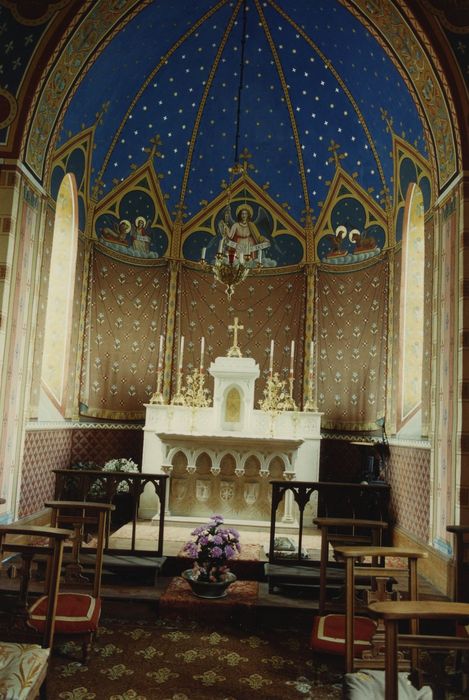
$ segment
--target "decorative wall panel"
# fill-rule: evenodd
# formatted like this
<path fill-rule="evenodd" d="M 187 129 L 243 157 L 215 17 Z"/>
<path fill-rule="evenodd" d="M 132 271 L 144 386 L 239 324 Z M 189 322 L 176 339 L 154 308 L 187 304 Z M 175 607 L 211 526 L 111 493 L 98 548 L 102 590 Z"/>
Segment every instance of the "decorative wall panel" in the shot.
<path fill-rule="evenodd" d="M 92 259 L 85 334 L 85 347 L 82 362 L 82 376 L 80 398 L 82 415 L 115 420 L 137 420 L 144 417 L 143 403 L 148 402 L 155 389 L 160 336 L 165 334 L 168 277 L 166 266 L 138 266 L 109 257 L 99 250 L 95 250 Z"/>
<path fill-rule="evenodd" d="M 302 399 L 303 345 L 304 341 L 306 278 L 304 274 L 251 275 L 241 284 L 237 286 L 231 302 L 228 301 L 221 285 L 215 281 L 212 275 L 182 267 L 179 301 L 179 320 L 175 330 L 178 337 L 175 347 L 179 348 L 179 339 L 181 335 L 185 337 L 185 352 L 183 368 L 186 373 L 199 366 L 200 358 L 201 337 L 205 336 L 205 355 L 204 362 L 206 367 L 219 356 L 225 356 L 233 343 L 233 337 L 228 327 L 232 324 L 235 316 L 243 327 L 238 334 L 238 343 L 243 356 L 253 357 L 260 366 L 261 374 L 256 383 L 255 394 L 255 408 L 261 398 L 269 370 L 271 340 L 274 340 L 273 371 L 278 372 L 281 379 L 288 379 L 291 359 L 291 341 L 295 341 L 293 368 L 296 380 L 294 386 L 294 398 L 301 407 Z M 208 377 L 208 384 L 213 391 L 212 378 Z M 173 366 L 177 368 L 176 359 L 176 348 Z"/>
<path fill-rule="evenodd" d="M 337 428 L 347 430 L 376 429 L 376 421 L 385 415 L 387 343 L 388 284 L 388 263 L 386 258 L 367 268 L 341 274 L 320 270 L 318 274 L 318 299 L 317 402 L 318 410 L 324 413 L 322 428 Z"/>

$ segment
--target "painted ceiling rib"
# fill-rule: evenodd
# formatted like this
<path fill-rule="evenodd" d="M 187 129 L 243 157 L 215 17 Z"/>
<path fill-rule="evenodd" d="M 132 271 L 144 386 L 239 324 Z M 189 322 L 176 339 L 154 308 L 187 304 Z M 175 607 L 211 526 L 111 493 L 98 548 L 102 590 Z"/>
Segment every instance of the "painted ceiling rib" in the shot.
<path fill-rule="evenodd" d="M 357 115 L 360 124 L 365 134 L 371 150 L 373 154 L 382 184 L 385 189 L 387 186 L 384 171 L 375 145 L 365 119 L 356 101 L 345 83 L 329 58 L 323 53 L 319 47 L 304 30 L 301 26 L 296 23 L 274 0 L 267 0 L 271 7 L 276 10 L 281 17 L 291 25 L 294 30 L 298 33 L 320 58 L 334 77 L 347 97 Z"/>
<path fill-rule="evenodd" d="M 300 139 L 292 105 L 286 80 L 282 65 L 265 17 L 260 4 L 259 0 L 254 0 L 261 22 L 262 27 L 266 36 L 272 54 L 279 78 L 289 114 L 297 155 L 299 171 L 303 192 L 305 211 L 311 211 L 310 203 L 305 172 Z"/>
<path fill-rule="evenodd" d="M 187 32 L 184 33 L 161 58 L 157 65 L 151 72 L 133 98 L 128 109 L 113 138 L 110 146 L 103 160 L 103 163 L 96 180 L 101 180 L 103 175 L 106 170 L 115 147 L 130 115 L 135 108 L 138 101 L 150 83 L 161 69 L 175 52 L 179 48 L 214 14 L 228 2 L 228 0 L 221 0 L 194 23 Z"/>
<path fill-rule="evenodd" d="M 181 186 L 181 190 L 178 207 L 182 213 L 192 161 L 193 154 L 201 120 L 208 96 L 227 42 L 233 28 L 236 18 L 243 3 L 243 0 L 238 0 L 226 27 L 210 71 L 198 109 L 188 149 L 184 171 Z"/>

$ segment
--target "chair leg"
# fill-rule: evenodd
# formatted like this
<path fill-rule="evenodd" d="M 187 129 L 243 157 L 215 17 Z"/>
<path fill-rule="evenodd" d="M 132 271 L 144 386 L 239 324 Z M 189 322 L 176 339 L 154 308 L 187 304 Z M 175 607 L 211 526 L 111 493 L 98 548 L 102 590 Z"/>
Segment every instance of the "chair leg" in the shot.
<path fill-rule="evenodd" d="M 94 639 L 93 638 L 93 634 L 91 634 L 83 640 L 82 645 L 82 661 L 84 665 L 88 665 L 89 660 Z"/>

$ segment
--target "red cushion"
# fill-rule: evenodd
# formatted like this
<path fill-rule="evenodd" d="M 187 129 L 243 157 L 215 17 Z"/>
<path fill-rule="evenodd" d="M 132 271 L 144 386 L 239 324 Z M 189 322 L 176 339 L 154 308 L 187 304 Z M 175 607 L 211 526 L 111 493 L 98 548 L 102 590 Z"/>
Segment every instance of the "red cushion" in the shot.
<path fill-rule="evenodd" d="M 97 629 L 101 611 L 101 601 L 87 594 L 73 593 L 60 593 L 58 597 L 56 614 L 55 633 L 75 634 L 92 632 Z M 45 623 L 45 617 L 47 610 L 47 597 L 43 596 L 31 606 L 29 620 L 31 626 L 39 632 L 43 631 Z"/>
<path fill-rule="evenodd" d="M 319 652 L 345 655 L 345 628 L 346 620 L 345 615 L 335 614 L 330 614 L 325 616 L 316 616 L 314 620 L 310 643 L 311 650 Z M 369 648 L 371 639 L 376 629 L 376 623 L 368 617 L 354 616 L 354 656 L 359 657 L 364 650 Z"/>

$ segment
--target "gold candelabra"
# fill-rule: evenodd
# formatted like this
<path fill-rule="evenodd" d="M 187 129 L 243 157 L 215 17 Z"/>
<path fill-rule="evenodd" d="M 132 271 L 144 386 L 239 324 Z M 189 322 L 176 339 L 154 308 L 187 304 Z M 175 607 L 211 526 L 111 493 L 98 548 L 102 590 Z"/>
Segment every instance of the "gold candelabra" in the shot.
<path fill-rule="evenodd" d="M 209 389 L 205 387 L 205 373 L 200 369 L 194 368 L 191 374 L 186 375 L 186 385 L 179 392 L 182 401 L 184 402 L 178 405 L 184 405 L 196 408 L 209 407 L 211 404 L 211 399 Z"/>
<path fill-rule="evenodd" d="M 287 398 L 286 382 L 280 379 L 278 372 L 270 374 L 267 380 L 265 389 L 264 390 L 264 399 L 260 400 L 259 403 L 261 410 L 268 412 L 272 415 L 276 415 L 282 411 L 286 396 Z"/>

